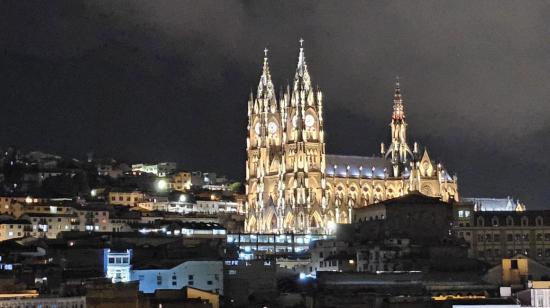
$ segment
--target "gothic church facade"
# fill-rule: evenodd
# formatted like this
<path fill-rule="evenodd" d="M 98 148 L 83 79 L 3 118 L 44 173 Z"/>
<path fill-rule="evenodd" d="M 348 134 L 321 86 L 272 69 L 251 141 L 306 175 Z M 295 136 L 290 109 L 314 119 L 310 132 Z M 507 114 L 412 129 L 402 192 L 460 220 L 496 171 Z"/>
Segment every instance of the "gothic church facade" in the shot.
<path fill-rule="evenodd" d="M 441 164 L 437 164 L 431 160 L 426 149 L 420 152 L 417 142 L 410 148 L 407 139 L 407 125 L 399 81 L 396 82 L 391 123 L 391 142 L 387 149 L 381 144 L 381 155 L 376 157 L 351 156 L 325 154 L 325 145 L 323 111 L 323 92 L 313 86 L 307 66 L 303 47 L 300 46 L 297 66 L 292 86 L 288 86 L 277 95 L 271 76 L 266 50 L 260 79 L 256 94 L 251 93 L 248 104 L 247 158 L 246 163 L 246 215 L 245 232 L 272 233 L 331 233 L 337 223 L 349 223 L 352 218 L 352 209 L 400 196 L 412 191 L 419 191 L 425 195 L 439 197 L 444 201 L 459 199 L 456 177 L 451 177 Z"/>

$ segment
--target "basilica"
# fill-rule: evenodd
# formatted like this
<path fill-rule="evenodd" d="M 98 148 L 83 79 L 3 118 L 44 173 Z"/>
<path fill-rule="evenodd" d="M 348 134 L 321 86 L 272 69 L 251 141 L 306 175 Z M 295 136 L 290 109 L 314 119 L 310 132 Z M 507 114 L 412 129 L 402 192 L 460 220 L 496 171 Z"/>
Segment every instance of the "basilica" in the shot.
<path fill-rule="evenodd" d="M 324 100 L 322 91 L 313 86 L 301 39 L 296 70 L 293 83 L 277 94 L 271 76 L 266 49 L 260 79 L 256 93 L 251 93 L 248 102 L 248 115 L 246 175 L 246 215 L 245 232 L 270 233 L 332 233 L 337 223 L 349 223 L 352 218 L 352 209 L 365 206 L 416 191 L 429 196 L 439 197 L 444 201 L 459 200 L 457 179 L 449 174 L 442 165 L 431 160 L 426 147 L 422 148 L 415 142 L 410 146 L 407 139 L 406 115 L 399 80 L 397 80 L 393 97 L 393 111 L 391 117 L 391 140 L 387 147 L 382 142 L 379 156 L 372 157 L 360 156 L 334 155 L 325 153 L 325 129 L 323 115 Z"/>

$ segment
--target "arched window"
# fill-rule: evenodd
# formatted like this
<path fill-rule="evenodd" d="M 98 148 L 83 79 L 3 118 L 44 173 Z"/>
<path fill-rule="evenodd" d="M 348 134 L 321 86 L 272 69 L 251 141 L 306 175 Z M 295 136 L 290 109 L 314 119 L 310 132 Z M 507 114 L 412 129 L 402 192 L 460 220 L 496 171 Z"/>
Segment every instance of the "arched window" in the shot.
<path fill-rule="evenodd" d="M 271 224 L 271 229 L 277 229 L 278 225 L 277 220 L 277 218 L 275 214 L 272 215 Z"/>
<path fill-rule="evenodd" d="M 311 228 L 315 228 L 319 227 L 317 220 L 315 217 L 316 216 L 312 216 L 311 218 L 310 225 Z"/>
<path fill-rule="evenodd" d="M 392 188 L 388 188 L 386 192 L 388 200 L 389 199 L 390 199 L 394 197 L 394 193 Z"/>
<path fill-rule="evenodd" d="M 477 221 L 477 225 L 483 227 L 484 225 L 484 221 L 483 217 L 478 217 Z"/>
<path fill-rule="evenodd" d="M 511 216 L 507 216 L 506 221 L 506 225 L 508 226 L 512 226 L 514 225 L 514 221 L 512 217 Z"/>
<path fill-rule="evenodd" d="M 541 216 L 537 216 L 535 222 L 537 227 L 538 226 L 542 226 L 543 224 L 543 218 Z"/>
<path fill-rule="evenodd" d="M 529 217 L 523 216 L 521 219 L 521 226 L 528 226 L 529 221 L 528 218 Z"/>
<path fill-rule="evenodd" d="M 498 226 L 498 219 L 495 215 L 493 218 L 492 216 L 492 220 L 491 223 L 492 221 L 492 226 Z"/>

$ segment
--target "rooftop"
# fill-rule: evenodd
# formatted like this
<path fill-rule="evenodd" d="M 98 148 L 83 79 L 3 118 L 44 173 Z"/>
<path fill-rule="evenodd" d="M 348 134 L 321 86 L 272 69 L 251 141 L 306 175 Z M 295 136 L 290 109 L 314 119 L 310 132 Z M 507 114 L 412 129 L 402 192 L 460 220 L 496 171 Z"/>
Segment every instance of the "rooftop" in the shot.
<path fill-rule="evenodd" d="M 344 177 L 348 176 L 357 177 L 378 177 L 383 178 L 385 175 L 385 170 L 391 170 L 391 162 L 383 157 L 378 157 L 374 156 L 370 157 L 364 156 L 336 155 L 326 154 L 326 174 L 329 176 L 339 176 Z"/>

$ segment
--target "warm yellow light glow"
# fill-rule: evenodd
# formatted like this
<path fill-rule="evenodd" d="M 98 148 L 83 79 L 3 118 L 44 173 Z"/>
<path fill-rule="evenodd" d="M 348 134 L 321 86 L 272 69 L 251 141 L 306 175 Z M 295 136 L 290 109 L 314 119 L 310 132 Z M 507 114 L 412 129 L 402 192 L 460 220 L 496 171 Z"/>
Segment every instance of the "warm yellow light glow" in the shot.
<path fill-rule="evenodd" d="M 31 298 L 38 297 L 38 291 L 33 290 L 29 290 L 29 291 L 18 292 L 12 293 L 4 293 L 0 294 L 0 298 Z"/>
<path fill-rule="evenodd" d="M 471 295 L 467 296 L 455 295 L 441 295 L 439 296 L 433 296 L 432 299 L 438 301 L 452 300 L 459 299 L 483 299 L 487 297 L 480 295 Z"/>
<path fill-rule="evenodd" d="M 168 184 L 166 180 L 164 179 L 160 179 L 157 183 L 157 189 L 160 190 L 166 190 L 168 188 Z"/>
<path fill-rule="evenodd" d="M 327 228 L 329 233 L 334 233 L 336 229 L 336 223 L 333 221 L 329 221 L 327 224 Z"/>

